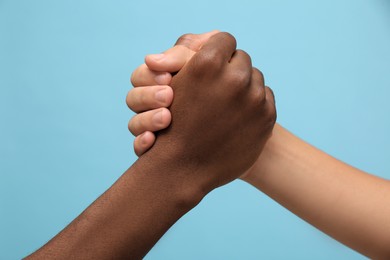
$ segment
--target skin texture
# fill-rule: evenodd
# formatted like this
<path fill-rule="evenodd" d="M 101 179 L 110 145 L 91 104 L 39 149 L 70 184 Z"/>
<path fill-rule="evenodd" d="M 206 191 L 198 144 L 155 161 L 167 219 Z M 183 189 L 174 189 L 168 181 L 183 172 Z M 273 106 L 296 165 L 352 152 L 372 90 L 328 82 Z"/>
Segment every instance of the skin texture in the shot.
<path fill-rule="evenodd" d="M 252 68 L 249 56 L 244 51 L 237 51 L 234 37 L 226 33 L 218 33 L 211 37 L 172 79 L 171 84 L 176 96 L 171 106 L 172 122 L 168 128 L 160 132 L 155 144 L 152 149 L 142 155 L 111 187 L 61 232 L 35 253 L 26 259 L 142 259 L 163 234 L 182 216 L 198 204 L 205 195 L 213 189 L 236 178 L 238 173 L 246 170 L 254 163 L 271 133 L 276 117 L 273 95 L 270 89 L 264 87 L 261 72 Z M 234 158 L 237 152 L 243 155 L 237 159 L 226 163 L 225 158 Z"/>
<path fill-rule="evenodd" d="M 175 94 L 175 98 L 170 108 L 172 115 L 172 122 L 168 128 L 160 132 L 156 144 L 145 154 L 154 157 L 162 153 L 167 153 L 167 146 L 184 167 L 190 167 L 196 171 L 188 181 L 192 182 L 197 179 L 203 188 L 208 191 L 233 180 L 237 178 L 239 173 L 245 171 L 255 162 L 271 132 L 276 119 L 276 113 L 272 91 L 264 86 L 264 82 L 261 72 L 256 69 L 252 68 L 250 57 L 244 52 L 236 49 L 236 42 L 233 36 L 226 33 L 218 33 L 210 38 L 202 47 L 183 67 L 172 80 L 171 85 Z M 225 159 L 233 162 L 228 164 L 224 163 Z"/>
<path fill-rule="evenodd" d="M 390 224 L 388 220 L 390 216 L 390 181 L 365 173 L 330 156 L 305 142 L 292 134 L 276 123 L 272 136 L 266 144 L 263 151 L 253 166 L 247 171 L 242 173 L 241 179 L 251 184 L 306 221 L 342 243 L 371 258 L 378 259 L 390 259 Z M 146 64 L 136 70 L 133 75 L 135 79 L 143 69 L 152 74 L 163 72 L 164 64 L 171 63 L 169 56 L 165 56 L 163 60 L 153 60 L 154 55 L 146 57 Z M 140 134 L 135 140 L 134 145 L 138 155 L 146 152 L 154 143 Z M 207 40 L 203 35 L 186 34 L 187 42 L 182 45 L 188 44 L 188 39 L 193 38 L 195 43 L 199 42 L 198 37 Z M 133 122 L 150 120 L 148 116 L 142 117 L 141 113 L 133 117 Z M 138 129 L 140 133 L 152 130 L 139 124 L 130 126 Z M 145 98 L 143 106 L 153 106 L 157 100 Z M 179 53 L 174 54 L 175 46 L 166 52 L 175 56 L 175 60 L 178 60 Z M 190 56 L 183 55 L 181 61 L 177 64 L 185 64 Z M 133 98 L 134 92 L 130 91 L 128 97 Z M 149 137 L 154 136 L 153 132 L 148 132 Z M 192 43 L 188 48 L 196 49 Z M 145 83 L 150 79 L 143 78 Z M 155 87 L 150 86 L 150 92 Z M 168 102 L 165 107 L 170 107 Z M 142 95 L 142 91 L 136 93 Z M 135 108 L 131 104 L 129 108 Z"/>
<path fill-rule="evenodd" d="M 135 88 L 129 92 L 126 98 L 126 102 L 130 109 L 138 113 L 149 109 L 151 113 L 140 113 L 129 121 L 128 128 L 136 137 L 134 143 L 134 151 L 139 156 L 149 149 L 153 144 L 155 140 L 155 136 L 152 132 L 157 128 L 162 129 L 166 128 L 171 122 L 171 115 L 165 109 L 162 114 L 157 116 L 151 121 L 152 117 L 160 110 L 154 108 L 165 108 L 171 105 L 173 98 L 173 92 L 170 86 L 168 86 L 172 79 L 171 73 L 175 73 L 184 66 L 184 65 L 208 40 L 212 36 L 220 32 L 216 30 L 199 35 L 189 34 L 182 35 L 177 41 L 174 47 L 161 54 L 155 55 L 149 55 L 145 58 L 145 62 L 132 73 L 131 78 L 131 83 Z M 149 66 L 153 67 L 153 71 L 149 69 Z M 133 133 L 143 133 L 139 135 Z"/>

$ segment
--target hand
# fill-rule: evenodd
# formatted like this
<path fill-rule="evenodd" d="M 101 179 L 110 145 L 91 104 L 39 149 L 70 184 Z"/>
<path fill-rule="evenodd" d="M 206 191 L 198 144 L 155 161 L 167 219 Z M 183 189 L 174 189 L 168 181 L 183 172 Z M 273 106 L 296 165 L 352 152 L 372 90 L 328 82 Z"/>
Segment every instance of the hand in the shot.
<path fill-rule="evenodd" d="M 165 160 L 171 164 L 177 164 L 185 168 L 188 174 L 188 167 L 193 174 L 182 176 L 175 176 L 176 180 L 187 185 L 199 184 L 202 189 L 206 191 L 227 183 L 238 177 L 252 165 L 258 157 L 266 141 L 269 137 L 276 119 L 276 113 L 272 91 L 264 86 L 263 75 L 256 69 L 252 68 L 250 57 L 243 51 L 236 50 L 236 43 L 234 37 L 226 33 L 218 33 L 211 37 L 203 46 L 173 78 L 171 84 L 175 94 L 175 98 L 171 106 L 173 122 L 168 129 L 162 131 L 154 146 L 141 157 L 148 157 L 151 163 L 157 158 Z"/>
<path fill-rule="evenodd" d="M 251 184 L 306 221 L 342 243 L 372 258 L 385 258 L 389 256 L 388 245 L 388 232 L 383 228 L 387 222 L 388 210 L 386 198 L 389 182 L 379 178 L 374 177 L 345 164 L 340 161 L 309 145 L 284 129 L 280 125 L 276 124 L 273 131 L 273 136 L 267 143 L 255 164 L 240 178 Z M 355 235 L 355 231 L 364 228 L 365 239 Z M 173 56 L 165 56 L 164 64 L 171 62 Z M 188 57 L 182 56 L 182 60 L 177 64 L 184 64 Z M 155 63 L 147 63 L 149 68 L 154 69 Z M 356 189 L 363 198 L 356 199 Z M 383 206 L 373 209 L 372 205 L 378 205 L 378 203 Z M 190 38 L 196 39 L 199 35 L 190 35 Z M 142 112 L 134 117 L 142 116 Z M 344 195 L 340 201 L 340 193 Z M 359 201 L 359 205 L 356 205 L 355 201 Z M 152 55 L 146 60 L 151 60 Z M 153 141 L 147 145 L 153 145 Z M 352 209 L 349 205 L 355 205 Z"/>
<path fill-rule="evenodd" d="M 155 143 L 155 136 L 153 132 L 161 130 L 167 127 L 171 121 L 171 112 L 166 108 L 170 106 L 173 100 L 173 91 L 169 85 L 171 81 L 172 77 L 170 73 L 174 73 L 180 70 L 184 65 L 201 47 L 210 37 L 218 33 L 218 29 L 210 32 L 202 34 L 186 34 L 180 37 L 173 48 L 169 49 L 163 53 L 163 57 L 159 54 L 145 56 L 145 63 L 140 66 L 132 73 L 131 82 L 135 88 L 130 90 L 126 98 L 126 102 L 131 110 L 139 114 L 135 115 L 129 122 L 128 127 L 131 133 L 136 136 L 134 143 L 134 151 L 139 156 L 146 152 Z"/>

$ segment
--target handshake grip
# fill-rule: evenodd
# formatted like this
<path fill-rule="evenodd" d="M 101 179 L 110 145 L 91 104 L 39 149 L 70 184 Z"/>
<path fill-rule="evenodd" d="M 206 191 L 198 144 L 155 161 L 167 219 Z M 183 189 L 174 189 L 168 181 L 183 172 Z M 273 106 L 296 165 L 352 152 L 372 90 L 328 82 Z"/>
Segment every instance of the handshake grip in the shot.
<path fill-rule="evenodd" d="M 172 121 L 169 127 L 159 132 L 156 142 L 152 148 L 141 157 L 148 156 L 151 162 L 157 160 L 176 166 L 175 171 L 171 171 L 174 179 L 182 185 L 195 185 L 206 193 L 237 178 L 250 168 L 259 156 L 267 140 L 271 135 L 276 119 L 276 113 L 274 97 L 272 91 L 264 85 L 264 79 L 262 73 L 257 69 L 252 67 L 251 60 L 248 54 L 241 50 L 236 50 L 236 39 L 228 33 L 217 33 L 209 39 L 172 79 L 171 84 L 174 94 L 174 99 L 170 108 L 172 116 Z"/>

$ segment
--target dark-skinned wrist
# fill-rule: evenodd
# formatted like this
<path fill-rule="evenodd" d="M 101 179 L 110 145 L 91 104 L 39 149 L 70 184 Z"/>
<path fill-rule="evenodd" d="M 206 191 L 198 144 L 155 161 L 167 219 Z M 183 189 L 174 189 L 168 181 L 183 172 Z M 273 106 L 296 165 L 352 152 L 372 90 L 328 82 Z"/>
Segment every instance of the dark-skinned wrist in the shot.
<path fill-rule="evenodd" d="M 177 208 L 185 210 L 189 210 L 196 206 L 211 190 L 206 181 L 202 181 L 193 177 L 197 175 L 195 172 L 200 170 L 193 166 L 184 162 L 176 152 L 172 153 L 167 153 L 167 150 L 158 152 L 153 149 L 140 157 L 132 167 L 138 168 L 136 177 L 138 182 L 143 183 L 154 191 L 158 191 L 160 195 L 167 198 L 176 204 Z"/>

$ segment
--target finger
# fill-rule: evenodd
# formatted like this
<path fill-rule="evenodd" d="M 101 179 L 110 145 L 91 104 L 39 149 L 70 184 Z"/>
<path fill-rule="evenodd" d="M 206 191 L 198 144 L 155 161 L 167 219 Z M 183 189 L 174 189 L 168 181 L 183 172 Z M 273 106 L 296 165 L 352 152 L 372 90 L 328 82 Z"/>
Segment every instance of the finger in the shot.
<path fill-rule="evenodd" d="M 145 58 L 145 63 L 149 68 L 153 70 L 162 72 L 164 71 L 173 73 L 179 71 L 184 65 L 195 53 L 195 52 L 186 47 L 182 45 L 177 45 L 169 49 L 163 53 L 159 54 L 147 55 Z"/>
<path fill-rule="evenodd" d="M 268 105 L 267 107 L 270 114 L 271 116 L 272 114 L 272 122 L 275 123 L 277 119 L 277 112 L 275 103 L 275 97 L 273 92 L 272 89 L 267 86 L 265 88 L 267 104 Z"/>
<path fill-rule="evenodd" d="M 276 103 L 274 94 L 272 90 L 272 89 L 267 86 L 265 87 L 266 93 L 266 100 L 270 102 L 271 102 L 271 105 L 272 103 L 274 107 Z"/>
<path fill-rule="evenodd" d="M 133 135 L 137 136 L 146 131 L 150 131 L 153 132 L 161 130 L 166 128 L 170 124 L 171 120 L 171 115 L 170 111 L 166 108 L 161 108 L 157 109 L 151 110 L 135 115 L 128 123 L 128 128 Z"/>
<path fill-rule="evenodd" d="M 149 67 L 145 64 L 141 64 L 137 69 L 135 69 L 131 76 L 131 82 L 134 87 L 146 86 L 157 85 L 168 85 L 172 79 L 172 75 L 170 73 L 166 72 L 160 72 L 154 71 L 148 68 Z"/>
<path fill-rule="evenodd" d="M 247 70 L 249 69 L 252 73 L 251 67 L 252 69 L 252 64 L 250 56 L 244 51 L 242 50 L 236 50 L 233 54 L 229 62 L 232 68 L 235 69 L 243 69 Z"/>
<path fill-rule="evenodd" d="M 252 81 L 256 84 L 264 87 L 265 83 L 264 76 L 262 72 L 258 69 L 254 67 L 252 69 Z"/>
<path fill-rule="evenodd" d="M 221 32 L 214 35 L 204 44 L 202 49 L 196 54 L 208 60 L 212 60 L 216 63 L 221 63 L 221 64 L 229 62 L 232 56 L 236 49 L 236 41 L 234 37 L 230 34 L 225 32 Z"/>
<path fill-rule="evenodd" d="M 152 132 L 148 131 L 147 131 L 136 137 L 134 141 L 134 150 L 137 156 L 140 156 L 150 149 L 153 145 L 155 141 L 156 137 L 155 136 Z"/>
<path fill-rule="evenodd" d="M 201 34 L 186 34 L 181 36 L 177 41 L 173 47 L 161 54 L 157 54 L 147 55 L 145 58 L 145 62 L 148 67 L 152 70 L 159 71 L 167 71 L 172 73 L 180 70 L 184 66 L 187 61 L 191 59 L 194 54 L 201 49 L 204 44 L 215 34 L 219 33 L 219 31 L 215 30 L 210 32 Z"/>
<path fill-rule="evenodd" d="M 201 34 L 185 34 L 180 37 L 179 38 L 175 44 L 176 45 L 182 45 L 195 52 L 199 51 L 202 47 L 204 43 L 205 43 L 214 35 L 220 32 L 219 30 L 214 30 L 209 32 Z"/>
<path fill-rule="evenodd" d="M 252 72 L 251 87 L 253 89 L 255 98 L 261 101 L 261 103 L 267 102 L 266 101 L 266 93 L 264 83 L 264 79 L 263 74 L 261 71 L 256 68 L 252 68 Z"/>
<path fill-rule="evenodd" d="M 250 87 L 253 74 L 253 70 L 250 56 L 245 52 L 241 50 L 236 50 L 238 51 L 235 51 L 230 61 L 228 66 L 229 70 L 229 75 L 231 76 L 231 80 L 233 80 L 238 83 L 240 83 L 239 85 L 241 86 Z"/>
<path fill-rule="evenodd" d="M 161 86 L 157 85 L 158 86 L 149 86 L 134 88 L 128 92 L 126 99 L 126 103 L 131 110 L 137 113 L 144 111 L 163 107 L 167 107 L 171 105 L 173 98 L 173 91 L 170 86 L 162 85 Z"/>

